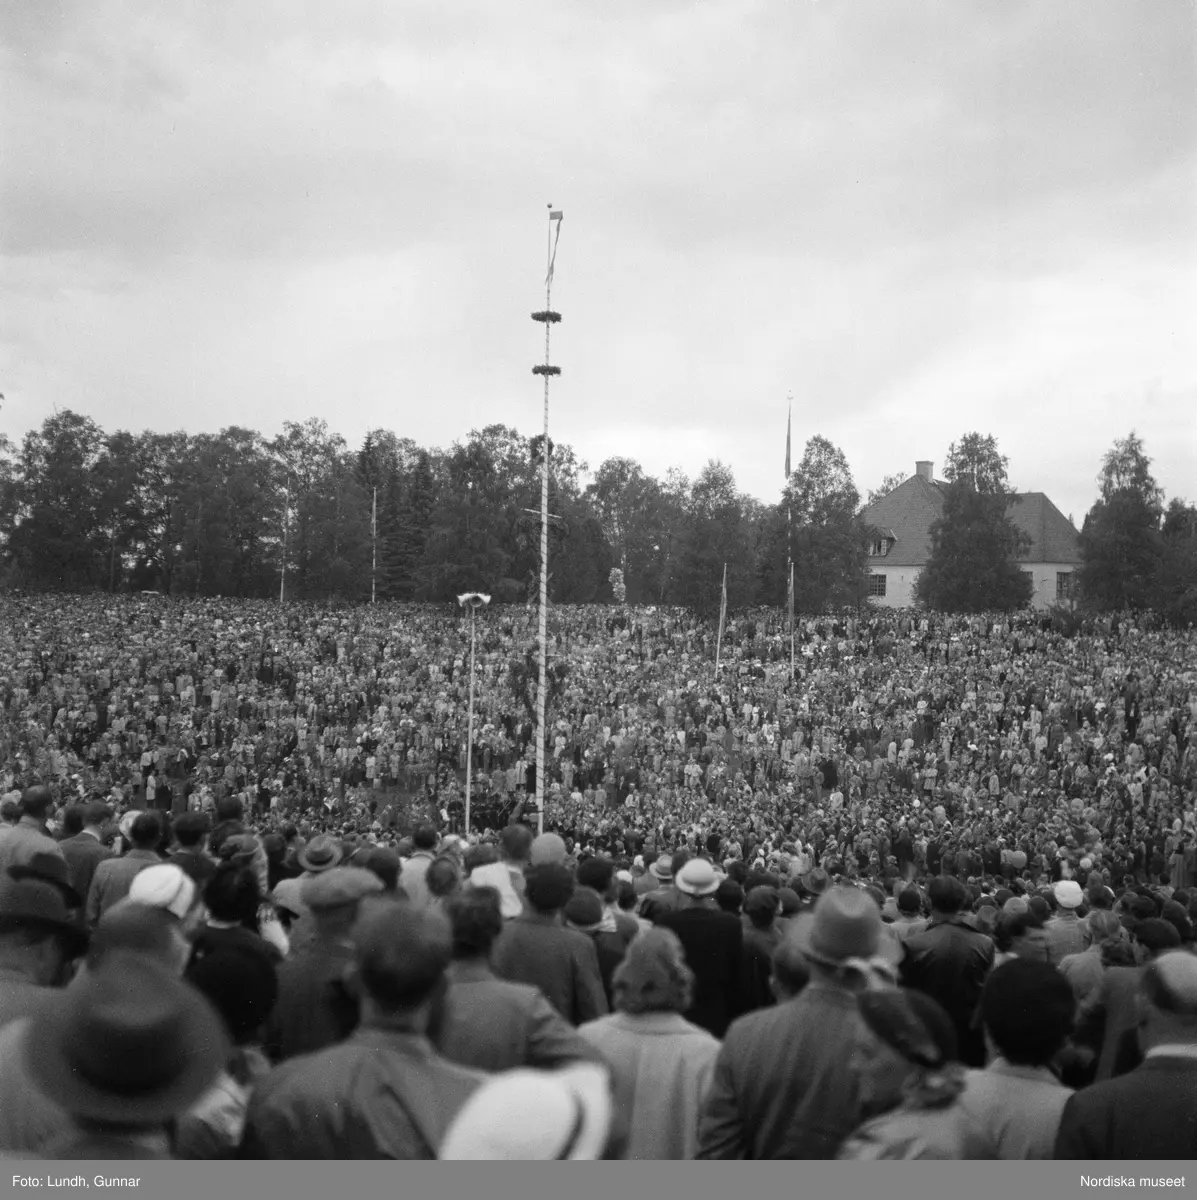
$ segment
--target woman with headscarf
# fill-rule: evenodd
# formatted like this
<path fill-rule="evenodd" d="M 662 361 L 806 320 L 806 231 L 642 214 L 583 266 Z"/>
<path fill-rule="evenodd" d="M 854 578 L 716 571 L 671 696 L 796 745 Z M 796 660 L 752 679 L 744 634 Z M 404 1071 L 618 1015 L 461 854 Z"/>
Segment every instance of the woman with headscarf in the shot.
<path fill-rule="evenodd" d="M 951 1019 L 938 1003 L 920 992 L 906 989 L 869 990 L 858 997 L 859 1010 L 876 1041 L 861 1043 L 854 1066 L 865 1083 L 867 1109 L 884 1113 L 866 1122 L 843 1143 L 837 1158 L 854 1160 L 971 1160 L 997 1157 L 994 1148 L 973 1117 L 958 1103 L 968 1081 L 965 1069 L 957 1059 L 956 1037 Z"/>
<path fill-rule="evenodd" d="M 616 1111 L 628 1127 L 620 1141 L 624 1159 L 674 1160 L 694 1158 L 697 1150 L 698 1115 L 707 1092 L 720 1044 L 714 1036 L 683 1018 L 692 1001 L 693 975 L 687 966 L 681 942 L 672 931 L 658 926 L 636 937 L 613 977 L 615 1013 L 580 1026 L 578 1033 L 592 1045 L 611 1069 Z"/>

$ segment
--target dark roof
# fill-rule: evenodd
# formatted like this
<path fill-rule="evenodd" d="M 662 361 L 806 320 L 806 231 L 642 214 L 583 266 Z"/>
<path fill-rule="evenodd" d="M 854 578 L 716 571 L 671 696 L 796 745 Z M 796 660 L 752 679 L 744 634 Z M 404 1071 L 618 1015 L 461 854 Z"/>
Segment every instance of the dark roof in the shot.
<path fill-rule="evenodd" d="M 1056 563 L 1078 565 L 1080 561 L 1080 549 L 1078 533 L 1069 521 L 1043 492 L 1020 493 L 1009 507 L 1009 514 L 1015 525 L 1032 540 L 1027 552 L 1019 557 L 1018 561 L 1026 563 Z"/>
<path fill-rule="evenodd" d="M 929 527 L 942 513 L 944 498 L 940 485 L 914 475 L 863 511 L 862 516 L 866 524 L 879 528 L 894 538 L 888 555 L 870 557 L 870 564 L 892 566 L 922 566 L 930 557 Z"/>
<path fill-rule="evenodd" d="M 915 475 L 862 511 L 863 520 L 893 540 L 888 555 L 869 557 L 872 566 L 916 567 L 924 565 L 930 557 L 930 525 L 942 514 L 945 485 Z M 1017 560 L 1026 563 L 1058 563 L 1075 565 L 1080 563 L 1079 540 L 1076 529 L 1043 492 L 1020 493 L 1010 504 L 1010 518 L 1030 539 L 1030 549 Z"/>

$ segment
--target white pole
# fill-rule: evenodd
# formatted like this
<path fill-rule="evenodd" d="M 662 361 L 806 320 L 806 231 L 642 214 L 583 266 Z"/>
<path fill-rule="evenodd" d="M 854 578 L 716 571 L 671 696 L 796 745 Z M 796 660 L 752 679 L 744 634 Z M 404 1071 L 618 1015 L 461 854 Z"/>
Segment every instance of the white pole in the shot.
<path fill-rule="evenodd" d="M 795 647 L 794 624 L 794 571 L 792 558 L 790 564 L 789 597 L 790 652 L 790 678 L 792 683 L 795 676 Z"/>
<path fill-rule="evenodd" d="M 377 490 L 376 486 L 373 490 L 372 523 L 372 605 L 376 603 L 376 583 L 377 549 L 376 539 L 377 529 Z"/>
<path fill-rule="evenodd" d="M 280 605 L 284 602 L 288 529 L 289 509 L 289 480 L 285 493 L 285 504 L 284 513 L 282 559 L 280 581 L 280 593 L 279 597 Z"/>
<path fill-rule="evenodd" d="M 469 706 L 467 744 L 466 789 L 464 811 L 464 834 L 468 839 L 471 824 L 472 776 L 472 757 L 475 685 L 475 608 L 471 604 L 471 640 Z"/>
<path fill-rule="evenodd" d="M 717 648 L 715 678 L 719 678 L 721 655 L 721 643 L 726 612 L 726 562 L 723 571 L 720 618 L 717 634 Z"/>

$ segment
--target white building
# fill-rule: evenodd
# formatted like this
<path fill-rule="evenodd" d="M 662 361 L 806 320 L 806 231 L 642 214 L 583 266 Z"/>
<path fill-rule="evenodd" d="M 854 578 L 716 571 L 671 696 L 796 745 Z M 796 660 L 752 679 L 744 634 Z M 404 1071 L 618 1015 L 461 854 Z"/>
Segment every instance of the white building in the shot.
<path fill-rule="evenodd" d="M 869 602 L 886 607 L 910 607 L 915 605 L 914 586 L 931 553 L 930 525 L 942 515 L 945 484 L 935 480 L 931 461 L 918 461 L 915 474 L 863 511 L 863 520 L 881 533 L 869 556 Z M 1020 568 L 1033 576 L 1032 607 L 1044 609 L 1071 595 L 1074 572 L 1080 562 L 1079 537 L 1075 528 L 1043 492 L 1028 492 L 1011 498 L 1010 518 L 1029 539 L 1029 549 L 1018 559 Z"/>

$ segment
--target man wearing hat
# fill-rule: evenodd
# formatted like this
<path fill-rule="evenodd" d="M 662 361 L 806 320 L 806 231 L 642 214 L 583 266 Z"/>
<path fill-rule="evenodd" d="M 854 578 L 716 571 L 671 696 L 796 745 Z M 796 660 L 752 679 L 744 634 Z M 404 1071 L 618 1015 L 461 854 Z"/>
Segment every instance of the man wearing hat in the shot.
<path fill-rule="evenodd" d="M 46 880 L 32 877 L 14 878 L 10 875 L 0 886 L 0 1026 L 35 1012 L 44 1005 L 50 989 L 61 986 L 69 965 L 86 947 L 86 938 L 81 925 L 71 914 L 61 887 Z"/>
<path fill-rule="evenodd" d="M 353 867 L 335 867 L 302 881 L 302 898 L 312 920 L 313 936 L 309 942 L 295 951 L 278 967 L 279 982 L 278 999 L 267 1030 L 266 1048 L 274 1059 L 285 1059 L 324 1048 L 343 1039 L 352 1029 L 357 1018 L 356 1001 L 344 988 L 343 976 L 353 957 L 352 931 L 363 899 L 382 893 L 384 885 L 372 871 Z"/>
<path fill-rule="evenodd" d="M 791 922 L 777 956 L 800 955 L 810 968 L 810 981 L 797 995 L 733 1021 L 726 1034 L 700 1121 L 699 1159 L 833 1159 L 843 1140 L 860 1124 L 865 1111 L 862 1078 L 854 1064 L 862 1060 L 861 1052 L 877 1045 L 857 1009 L 857 994 L 869 979 L 892 979 L 894 941 L 885 938 L 878 906 L 866 893 L 850 887 L 833 887 L 821 898 L 813 913 L 802 913 Z"/>
<path fill-rule="evenodd" d="M 671 856 L 662 855 L 649 867 L 649 873 L 657 882 L 657 886 L 642 897 L 639 904 L 640 915 L 654 923 L 666 912 L 675 912 L 683 906 L 684 898 L 677 885 L 677 876 L 692 857 L 688 850 L 682 849 Z"/>
<path fill-rule="evenodd" d="M 1085 898 L 1080 885 L 1076 880 L 1061 880 L 1054 885 L 1052 891 L 1058 907 L 1057 915 L 1047 921 L 1044 928 L 1049 963 L 1057 967 L 1065 957 L 1083 952 L 1086 945 L 1086 931 L 1077 913 Z"/>
<path fill-rule="evenodd" d="M 721 879 L 710 862 L 699 857 L 686 862 L 675 875 L 674 885 L 680 896 L 680 906 L 674 911 L 662 912 L 653 924 L 672 930 L 682 943 L 688 964 L 695 977 L 691 1008 L 683 1016 L 721 1039 L 732 1020 L 745 1010 L 747 985 L 743 927 L 741 920 L 719 908 L 715 898 Z"/>
<path fill-rule="evenodd" d="M 42 1148 L 39 1156 L 49 1159 L 168 1159 L 171 1155 L 166 1129 L 170 1120 L 188 1109 L 215 1080 L 228 1054 L 228 1043 L 219 1016 L 199 993 L 145 956 L 128 952 L 114 955 L 67 992 L 59 1004 L 43 1006 L 25 1027 L 20 1046 L 23 1069 L 41 1094 L 68 1113 L 76 1125 Z"/>
<path fill-rule="evenodd" d="M 264 1078 L 253 1091 L 240 1157 L 253 1159 L 404 1160 L 435 1159 L 452 1120 L 486 1076 L 449 1062 L 436 1053 L 428 1038 L 433 1012 L 443 992 L 452 944 L 449 922 L 441 913 L 400 901 L 375 899 L 365 903 L 351 931 L 349 985 L 359 1001 L 360 1019 L 355 1033 L 340 1043 L 290 1060 Z"/>

